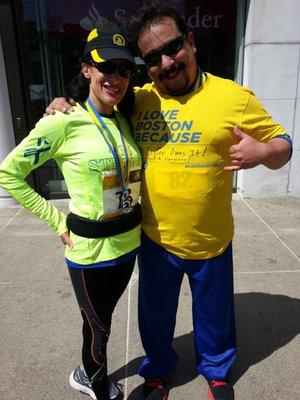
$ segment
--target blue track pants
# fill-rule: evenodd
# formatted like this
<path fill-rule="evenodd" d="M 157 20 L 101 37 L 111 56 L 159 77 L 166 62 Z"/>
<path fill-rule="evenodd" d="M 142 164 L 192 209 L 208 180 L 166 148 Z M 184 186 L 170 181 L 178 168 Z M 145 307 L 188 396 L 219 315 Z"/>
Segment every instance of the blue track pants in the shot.
<path fill-rule="evenodd" d="M 230 244 L 223 254 L 213 258 L 201 260 L 194 260 L 182 259 L 164 249 L 143 235 L 141 252 L 139 258 L 139 326 L 142 342 L 146 355 L 138 371 L 141 376 L 158 378 L 168 376 L 174 369 L 178 360 L 178 356 L 172 347 L 172 342 L 174 333 L 180 288 L 185 272 L 188 277 L 192 295 L 192 307 L 197 371 L 207 379 L 218 380 L 229 378 L 231 368 L 236 356 L 235 316 L 234 311 L 233 286 L 232 246 Z"/>

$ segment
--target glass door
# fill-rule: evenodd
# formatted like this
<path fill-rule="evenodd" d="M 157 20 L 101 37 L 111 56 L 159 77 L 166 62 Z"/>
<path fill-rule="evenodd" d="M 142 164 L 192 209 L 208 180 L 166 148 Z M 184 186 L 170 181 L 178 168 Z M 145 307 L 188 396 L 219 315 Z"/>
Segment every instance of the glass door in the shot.
<path fill-rule="evenodd" d="M 53 36 L 47 27 L 48 19 L 47 14 L 46 1 L 42 0 L 25 0 L 21 1 L 14 1 L 14 9 L 17 37 L 20 48 L 20 62 L 22 70 L 24 95 L 24 99 L 28 113 L 29 127 L 28 131 L 33 128 L 35 124 L 42 116 L 46 107 L 55 96 L 62 94 L 63 81 L 61 63 L 61 52 L 59 39 Z M 67 197 L 67 190 L 62 176 L 54 161 L 50 160 L 34 172 L 35 182 L 35 189 L 46 198 L 58 198 Z"/>

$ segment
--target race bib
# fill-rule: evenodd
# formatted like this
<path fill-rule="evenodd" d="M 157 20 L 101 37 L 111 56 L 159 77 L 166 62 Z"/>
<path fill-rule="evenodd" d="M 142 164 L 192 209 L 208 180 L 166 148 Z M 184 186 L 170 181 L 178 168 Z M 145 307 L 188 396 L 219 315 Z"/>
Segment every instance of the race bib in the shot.
<path fill-rule="evenodd" d="M 104 171 L 102 174 L 103 200 L 103 214 L 102 219 L 110 219 L 122 214 L 128 210 L 132 207 L 138 202 L 140 194 L 141 169 L 131 169 L 129 176 L 129 181 L 126 195 L 123 191 L 122 188 L 119 184 L 118 177 L 115 170 L 111 171 Z"/>

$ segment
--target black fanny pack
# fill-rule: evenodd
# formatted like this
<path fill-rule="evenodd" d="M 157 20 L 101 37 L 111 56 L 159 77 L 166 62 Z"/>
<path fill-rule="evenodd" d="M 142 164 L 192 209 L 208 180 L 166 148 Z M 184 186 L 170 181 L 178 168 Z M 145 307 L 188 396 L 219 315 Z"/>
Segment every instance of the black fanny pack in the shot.
<path fill-rule="evenodd" d="M 142 217 L 141 207 L 138 202 L 133 208 L 131 212 L 123 214 L 114 218 L 109 220 L 97 221 L 91 220 L 77 215 L 70 212 L 67 217 L 67 226 L 70 231 L 79 236 L 90 238 L 100 238 L 112 236 L 124 233 L 136 227 L 141 223 Z"/>

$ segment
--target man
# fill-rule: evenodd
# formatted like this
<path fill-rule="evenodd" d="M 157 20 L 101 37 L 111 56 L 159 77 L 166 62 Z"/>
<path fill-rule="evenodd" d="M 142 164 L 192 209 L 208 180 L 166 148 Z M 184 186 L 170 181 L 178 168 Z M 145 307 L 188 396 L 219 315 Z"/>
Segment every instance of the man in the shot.
<path fill-rule="evenodd" d="M 232 255 L 233 221 L 231 209 L 232 185 L 232 171 L 254 167 L 261 164 L 272 169 L 278 169 L 287 162 L 291 154 L 291 142 L 282 127 L 275 123 L 263 108 L 251 91 L 232 82 L 202 72 L 197 65 L 195 57 L 196 50 L 193 35 L 181 17 L 175 10 L 156 4 L 140 10 L 131 23 L 130 32 L 148 69 L 153 82 L 136 91 L 136 108 L 132 120 L 135 138 L 142 152 L 144 164 L 142 188 L 143 227 L 142 250 L 139 260 L 139 325 L 141 337 L 146 356 L 139 369 L 139 374 L 145 378 L 143 393 L 145 399 L 168 400 L 168 377 L 175 368 L 178 357 L 172 347 L 179 293 L 183 275 L 187 274 L 192 293 L 194 333 L 197 371 L 207 379 L 209 399 L 227 400 L 234 399 L 234 391 L 230 381 L 230 372 L 236 356 L 235 318 L 234 313 Z"/>

